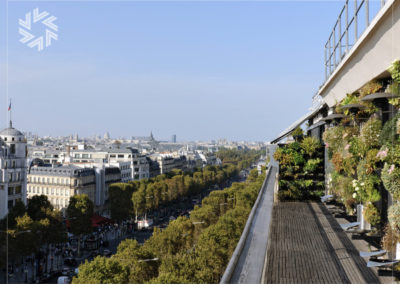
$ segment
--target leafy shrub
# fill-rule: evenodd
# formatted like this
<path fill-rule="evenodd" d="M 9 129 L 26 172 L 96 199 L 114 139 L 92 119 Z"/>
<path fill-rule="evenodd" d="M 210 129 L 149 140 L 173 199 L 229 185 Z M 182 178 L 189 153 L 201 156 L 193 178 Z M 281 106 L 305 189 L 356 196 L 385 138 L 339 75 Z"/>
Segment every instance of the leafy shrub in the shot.
<path fill-rule="evenodd" d="M 395 199 L 399 199 L 400 197 L 400 167 L 393 164 L 389 165 L 388 163 L 385 163 L 383 170 L 382 168 L 381 177 L 384 185 L 387 190 L 391 193 L 392 193 Z"/>
<path fill-rule="evenodd" d="M 307 161 L 303 169 L 306 174 L 309 173 L 314 173 L 318 168 L 321 165 L 322 161 L 322 160 L 318 158 L 316 159 L 311 159 L 307 160 Z"/>
<path fill-rule="evenodd" d="M 304 134 L 302 129 L 299 127 L 297 127 L 291 134 L 294 138 L 297 142 L 298 141 L 302 138 Z"/>
<path fill-rule="evenodd" d="M 360 90 L 360 96 L 361 98 L 367 95 L 375 93 L 383 89 L 383 84 L 381 81 L 377 80 L 371 80 L 363 86 Z"/>
<path fill-rule="evenodd" d="M 400 165 L 400 144 L 389 145 L 388 150 L 387 156 L 385 159 L 386 162 L 393 164 Z"/>
<path fill-rule="evenodd" d="M 390 225 L 391 224 L 387 224 L 385 227 L 384 231 L 385 233 L 383 238 L 382 239 L 381 244 L 383 248 L 387 251 L 391 253 L 394 253 L 396 249 L 396 245 L 400 240 L 399 235 L 395 232 L 393 230 Z"/>
<path fill-rule="evenodd" d="M 398 122 L 400 118 L 400 113 L 398 113 L 391 119 L 386 122 L 383 127 L 381 131 L 380 139 L 380 143 L 384 145 L 392 145 L 396 142 L 398 141 L 399 134 L 398 132 L 400 129 L 398 129 Z"/>
<path fill-rule="evenodd" d="M 332 157 L 333 153 L 338 152 L 342 147 L 343 149 L 343 143 L 344 127 L 340 126 L 335 126 L 337 127 L 332 127 L 327 129 L 323 134 L 323 139 L 327 148 L 329 152 L 329 156 Z"/>
<path fill-rule="evenodd" d="M 350 143 L 349 151 L 350 153 L 357 157 L 361 157 L 361 158 L 365 156 L 367 152 L 368 148 L 368 146 L 364 142 L 359 136 L 355 136 L 350 139 Z"/>
<path fill-rule="evenodd" d="M 378 209 L 371 203 L 369 203 L 366 207 L 364 213 L 365 220 L 373 226 L 379 224 L 380 220 L 380 213 Z"/>
<path fill-rule="evenodd" d="M 395 82 L 400 83 L 400 61 L 398 60 L 394 62 L 393 63 L 389 69 L 390 70 L 388 70 L 391 75 L 392 78 Z"/>
<path fill-rule="evenodd" d="M 400 233 L 400 203 L 396 202 L 389 208 L 388 213 L 388 220 L 391 228 L 398 236 Z"/>
<path fill-rule="evenodd" d="M 378 147 L 380 144 L 380 135 L 382 127 L 382 121 L 374 117 L 371 117 L 362 127 L 360 132 L 360 136 L 363 142 L 370 148 Z"/>
<path fill-rule="evenodd" d="M 312 136 L 310 137 L 306 137 L 301 141 L 300 145 L 303 151 L 310 157 L 312 157 L 321 146 L 321 145 L 318 139 Z"/>
<path fill-rule="evenodd" d="M 335 172 L 336 171 L 339 173 L 343 171 L 343 158 L 341 154 L 336 152 L 336 153 L 333 154 L 332 159 L 331 161 L 335 168 Z"/>
<path fill-rule="evenodd" d="M 358 104 L 359 102 L 359 94 L 357 93 L 350 93 L 352 94 L 347 94 L 346 96 L 340 104 L 339 106 L 347 106 L 345 105 L 354 104 Z M 349 114 L 349 110 L 347 109 L 346 109 L 343 111 L 345 115 L 347 115 Z M 343 110 L 339 107 L 340 111 Z"/>

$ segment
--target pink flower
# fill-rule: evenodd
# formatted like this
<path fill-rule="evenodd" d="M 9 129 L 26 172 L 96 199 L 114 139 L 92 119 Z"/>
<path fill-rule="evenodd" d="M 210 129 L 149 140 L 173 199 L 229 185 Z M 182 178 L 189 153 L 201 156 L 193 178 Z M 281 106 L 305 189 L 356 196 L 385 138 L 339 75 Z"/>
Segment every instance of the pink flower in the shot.
<path fill-rule="evenodd" d="M 343 134 L 343 139 L 347 137 L 349 135 L 346 133 Z"/>
<path fill-rule="evenodd" d="M 388 171 L 389 174 L 391 174 L 395 168 L 395 166 L 396 165 L 392 164 Z"/>
<path fill-rule="evenodd" d="M 329 146 L 329 144 L 327 143 L 325 143 L 325 147 L 328 148 Z"/>
<path fill-rule="evenodd" d="M 387 149 L 383 150 L 382 150 L 377 153 L 376 157 L 382 159 L 386 158 L 386 157 L 388 153 Z"/>
<path fill-rule="evenodd" d="M 350 144 L 347 144 L 344 149 L 347 150 L 349 150 L 350 146 Z"/>

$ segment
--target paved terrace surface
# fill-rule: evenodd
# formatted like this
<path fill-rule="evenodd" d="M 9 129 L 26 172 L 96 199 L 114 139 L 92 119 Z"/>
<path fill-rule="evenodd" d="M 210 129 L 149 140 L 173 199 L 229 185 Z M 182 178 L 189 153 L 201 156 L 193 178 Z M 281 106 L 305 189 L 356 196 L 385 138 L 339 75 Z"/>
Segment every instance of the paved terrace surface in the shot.
<path fill-rule="evenodd" d="M 380 283 L 374 272 L 367 267 L 365 261 L 359 257 L 359 252 L 354 246 L 346 234 L 341 230 L 340 226 L 334 218 L 322 204 L 316 203 L 287 202 L 274 205 L 267 251 L 267 261 L 265 271 L 265 283 L 376 283 Z"/>
<path fill-rule="evenodd" d="M 244 245 L 237 263 L 233 272 L 232 277 L 229 281 L 229 283 L 244 283 L 248 284 L 255 283 L 260 283 L 264 265 L 267 246 L 267 242 L 269 233 L 269 225 L 272 214 L 271 214 L 273 206 L 273 192 L 275 181 L 276 167 L 271 167 L 269 175 L 262 190 L 264 190 L 259 203 L 254 213 L 254 217 L 252 221 L 251 226 Z"/>

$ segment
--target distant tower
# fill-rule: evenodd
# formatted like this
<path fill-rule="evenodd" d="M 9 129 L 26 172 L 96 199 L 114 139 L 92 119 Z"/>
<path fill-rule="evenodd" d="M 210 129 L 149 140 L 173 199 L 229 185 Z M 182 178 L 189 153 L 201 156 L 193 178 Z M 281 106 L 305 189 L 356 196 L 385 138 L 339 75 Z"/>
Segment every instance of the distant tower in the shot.
<path fill-rule="evenodd" d="M 27 187 L 26 180 L 27 175 L 26 171 L 27 151 L 27 147 L 24 135 L 19 131 L 12 127 L 11 119 L 9 127 L 0 132 L 0 210 L 0 219 L 4 218 L 8 212 L 15 204 L 19 200 L 23 202 L 26 206 Z"/>
<path fill-rule="evenodd" d="M 106 132 L 104 135 L 104 139 L 109 140 L 110 139 L 110 135 L 109 132 Z"/>
<path fill-rule="evenodd" d="M 159 143 L 157 142 L 159 141 L 156 141 L 152 133 L 152 131 L 151 131 L 149 139 L 149 143 L 151 147 L 151 149 L 155 151 L 157 148 Z"/>
<path fill-rule="evenodd" d="M 171 137 L 171 141 L 172 143 L 176 143 L 176 134 L 173 134 Z"/>

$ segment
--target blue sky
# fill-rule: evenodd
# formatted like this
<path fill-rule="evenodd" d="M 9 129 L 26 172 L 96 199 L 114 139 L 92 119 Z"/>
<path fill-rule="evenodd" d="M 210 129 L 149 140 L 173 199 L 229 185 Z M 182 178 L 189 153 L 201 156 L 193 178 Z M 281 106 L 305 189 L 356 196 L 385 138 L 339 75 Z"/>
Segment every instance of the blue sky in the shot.
<path fill-rule="evenodd" d="M 68 135 L 74 133 L 85 136 L 110 132 L 112 137 L 139 135 L 147 135 L 151 129 L 158 139 L 168 139 L 174 133 L 179 140 L 202 140 L 224 138 L 235 140 L 252 140 L 263 141 L 272 139 L 295 120 L 307 112 L 311 104 L 311 98 L 323 81 L 323 46 L 345 1 L 279 1 L 249 2 L 245 1 L 199 2 L 190 1 L 170 2 L 97 1 L 51 2 L 28 1 L 22 2 L 8 1 L 8 68 L 6 59 L 5 42 L 6 34 L 5 1 L 1 0 L 1 75 L 0 126 L 5 127 L 7 107 L 5 84 L 13 101 L 13 119 L 15 127 L 43 135 Z M 57 17 L 59 39 L 40 52 L 19 42 L 18 19 L 36 7 Z M 38 23 L 33 28 L 34 33 L 43 33 L 43 27 Z"/>

